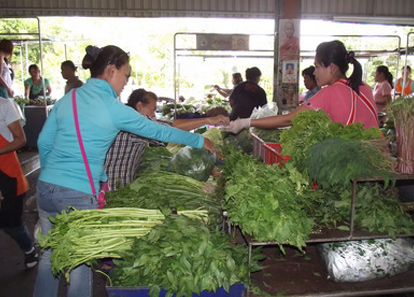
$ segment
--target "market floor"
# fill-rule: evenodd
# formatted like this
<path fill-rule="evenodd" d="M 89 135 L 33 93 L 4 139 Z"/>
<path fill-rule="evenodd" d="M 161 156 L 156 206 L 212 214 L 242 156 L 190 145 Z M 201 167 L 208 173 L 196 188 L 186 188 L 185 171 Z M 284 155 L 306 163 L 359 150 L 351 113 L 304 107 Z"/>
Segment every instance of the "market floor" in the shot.
<path fill-rule="evenodd" d="M 266 255 L 266 259 L 262 262 L 263 270 L 259 272 L 252 274 L 251 278 L 256 290 L 246 292 L 246 297 L 270 296 L 375 296 L 414 297 L 414 270 L 386 279 L 360 283 L 336 283 L 328 280 L 326 269 L 316 250 L 315 245 L 309 244 L 306 249 L 306 256 L 301 255 L 294 249 L 286 248 L 286 256 L 283 256 L 277 246 L 265 246 L 261 252 Z M 26 270 L 23 262 L 25 258 L 15 242 L 11 240 L 9 236 L 0 230 L 0 297 L 32 297 L 37 268 Z M 39 173 L 39 169 L 28 176 L 29 181 L 32 186 L 25 199 L 24 220 L 32 233 L 37 219 L 37 212 L 35 198 L 35 186 Z M 106 278 L 101 274 L 95 272 L 94 281 L 94 297 L 106 297 Z M 65 297 L 65 284 L 62 282 L 58 297 Z M 235 239 L 242 240 L 239 233 Z"/>

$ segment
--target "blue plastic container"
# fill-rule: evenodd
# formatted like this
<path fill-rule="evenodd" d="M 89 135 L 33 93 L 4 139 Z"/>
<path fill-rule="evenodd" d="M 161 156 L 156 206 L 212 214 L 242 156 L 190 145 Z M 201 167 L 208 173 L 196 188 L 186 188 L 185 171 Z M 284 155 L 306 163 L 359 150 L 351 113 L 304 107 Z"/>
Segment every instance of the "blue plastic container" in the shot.
<path fill-rule="evenodd" d="M 107 286 L 107 297 L 149 297 L 150 287 L 113 287 Z M 245 288 L 244 284 L 237 283 L 229 287 L 231 288 L 228 294 L 222 287 L 218 288 L 216 292 L 210 292 L 206 290 L 202 292 L 198 295 L 198 294 L 193 293 L 193 297 L 244 297 L 245 293 Z M 164 297 L 166 294 L 166 290 L 161 290 L 159 297 Z M 175 294 L 172 296 L 175 297 Z"/>

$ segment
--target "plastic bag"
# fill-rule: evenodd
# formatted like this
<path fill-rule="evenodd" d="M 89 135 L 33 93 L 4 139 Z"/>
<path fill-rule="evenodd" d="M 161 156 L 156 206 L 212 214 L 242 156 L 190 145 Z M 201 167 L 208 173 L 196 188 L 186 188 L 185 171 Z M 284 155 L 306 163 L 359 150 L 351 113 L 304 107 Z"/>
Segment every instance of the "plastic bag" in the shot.
<path fill-rule="evenodd" d="M 170 171 L 187 176 L 188 176 L 200 181 L 207 181 L 215 165 L 216 161 L 216 155 L 204 149 L 199 149 L 187 146 L 180 149 L 172 158 L 169 164 L 168 169 Z"/>
<path fill-rule="evenodd" d="M 250 117 L 252 119 L 256 119 L 263 118 L 271 116 L 274 116 L 278 114 L 278 109 L 277 105 L 273 102 L 271 102 L 261 107 L 256 107 L 254 108 Z"/>
<path fill-rule="evenodd" d="M 391 239 L 383 239 L 341 242 L 326 243 L 318 245 L 318 250 L 327 267 L 329 278 L 337 282 L 359 282 L 388 277 L 407 271 L 414 266 L 414 240 L 409 238 L 399 238 L 395 240 Z"/>

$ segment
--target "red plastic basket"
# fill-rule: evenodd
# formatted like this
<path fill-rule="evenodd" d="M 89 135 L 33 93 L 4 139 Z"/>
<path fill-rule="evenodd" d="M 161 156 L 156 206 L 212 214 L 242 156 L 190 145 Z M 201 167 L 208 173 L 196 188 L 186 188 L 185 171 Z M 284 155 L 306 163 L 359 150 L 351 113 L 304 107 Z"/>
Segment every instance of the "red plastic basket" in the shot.
<path fill-rule="evenodd" d="M 280 143 L 265 143 L 263 144 L 264 152 L 264 157 L 263 159 L 264 163 L 269 164 L 273 164 L 277 163 L 281 166 L 282 166 L 292 157 L 288 156 L 284 156 L 280 154 L 282 149 Z"/>

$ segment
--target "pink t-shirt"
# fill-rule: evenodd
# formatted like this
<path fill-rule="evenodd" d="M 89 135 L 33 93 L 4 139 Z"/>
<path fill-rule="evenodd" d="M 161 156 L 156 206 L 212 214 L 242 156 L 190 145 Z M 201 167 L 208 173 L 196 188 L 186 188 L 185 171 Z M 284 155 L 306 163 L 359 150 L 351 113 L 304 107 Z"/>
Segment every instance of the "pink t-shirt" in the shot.
<path fill-rule="evenodd" d="M 391 95 L 392 88 L 388 81 L 384 80 L 384 81 L 377 84 L 376 85 L 373 93 L 377 108 L 378 111 L 381 111 L 385 109 L 386 105 L 387 104 L 381 103 L 377 103 L 382 100 L 382 98 L 386 95 Z"/>
<path fill-rule="evenodd" d="M 348 87 L 345 80 L 340 80 L 331 85 L 321 89 L 318 93 L 302 105 L 314 110 L 322 110 L 326 112 L 333 122 L 339 122 L 345 125 L 354 122 L 361 122 L 364 124 L 364 128 L 378 127 L 377 112 L 373 95 L 372 90 L 368 85 L 364 84 L 359 87 L 360 96 L 355 96 L 356 94 L 349 85 Z M 351 108 L 354 104 L 354 109 Z"/>

